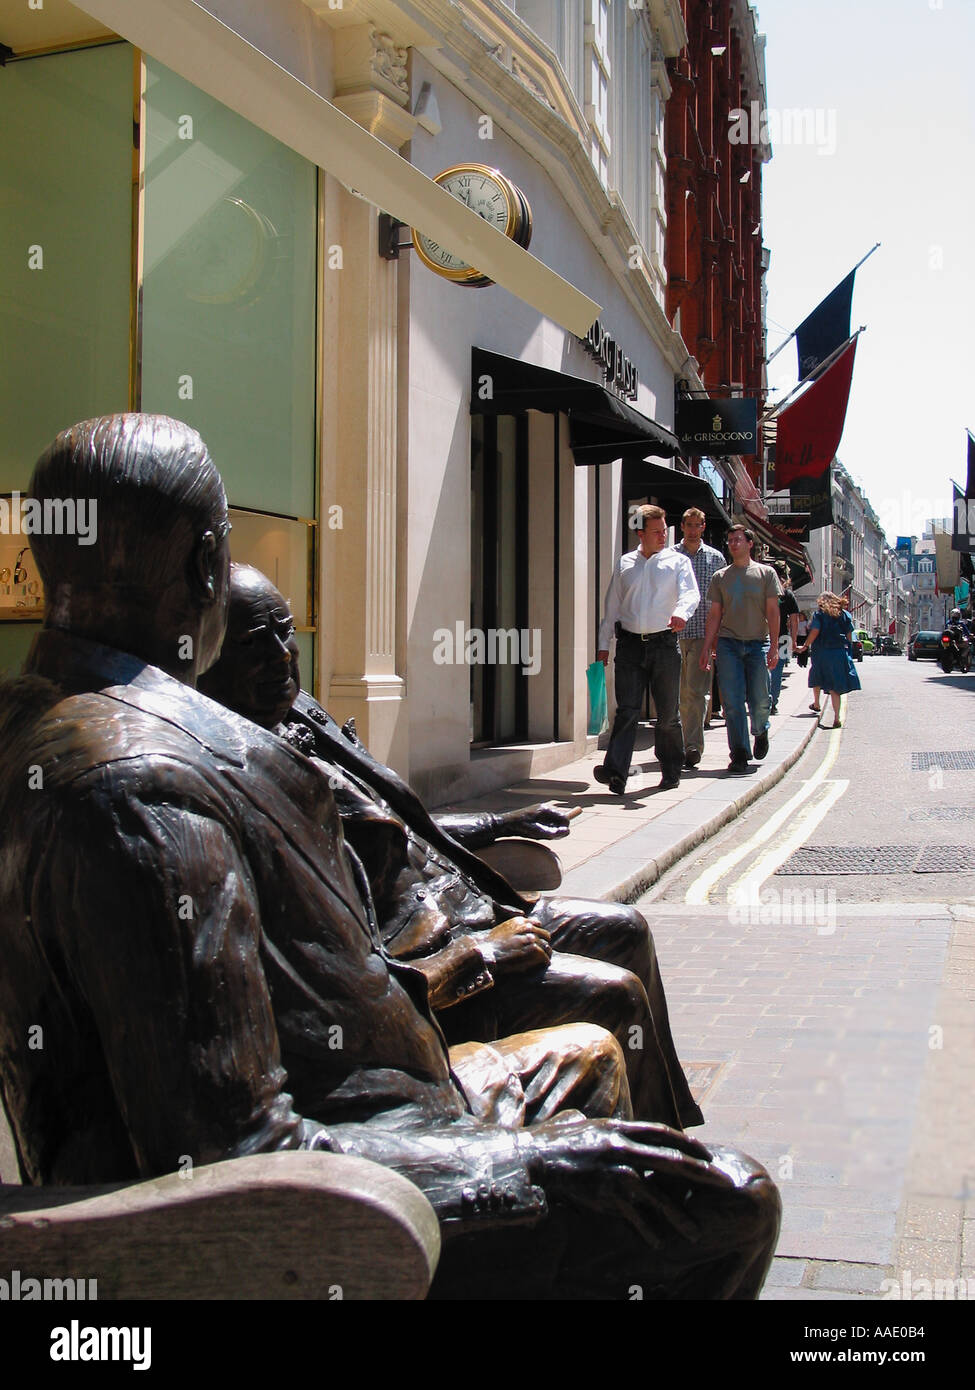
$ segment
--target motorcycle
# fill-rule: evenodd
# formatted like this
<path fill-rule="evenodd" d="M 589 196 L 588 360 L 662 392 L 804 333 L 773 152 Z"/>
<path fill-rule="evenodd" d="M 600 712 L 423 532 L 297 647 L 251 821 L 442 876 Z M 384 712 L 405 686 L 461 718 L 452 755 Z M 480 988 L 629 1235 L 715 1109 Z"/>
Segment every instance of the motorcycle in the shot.
<path fill-rule="evenodd" d="M 963 673 L 968 673 L 971 663 L 971 643 L 960 629 L 949 627 L 942 633 L 939 660 L 943 673 L 949 674 L 956 668 Z"/>

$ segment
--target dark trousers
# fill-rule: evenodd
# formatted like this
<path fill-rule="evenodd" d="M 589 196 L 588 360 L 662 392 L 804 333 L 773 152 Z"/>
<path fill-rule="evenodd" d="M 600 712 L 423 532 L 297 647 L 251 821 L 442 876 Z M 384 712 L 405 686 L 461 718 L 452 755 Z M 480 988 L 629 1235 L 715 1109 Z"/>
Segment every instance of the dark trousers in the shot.
<path fill-rule="evenodd" d="M 620 630 L 616 644 L 615 667 L 616 712 L 604 764 L 610 774 L 625 781 L 628 775 L 638 723 L 648 682 L 657 712 L 655 730 L 654 751 L 664 777 L 679 777 L 683 765 L 684 748 L 679 709 L 681 660 L 677 633 L 669 630 L 652 636 L 647 641 Z"/>
<path fill-rule="evenodd" d="M 645 918 L 634 908 L 620 903 L 542 896 L 529 917 L 550 932 L 554 952 L 547 968 L 502 976 L 493 987 L 440 1012 L 438 1019 L 450 1044 L 474 1041 L 488 1042 L 527 1030 L 576 1022 L 594 1023 L 614 1034 L 623 1049 L 634 1116 L 640 1120 L 660 1122 L 677 1128 L 702 1124 L 704 1119 L 691 1093 L 676 1052 L 651 932 Z"/>

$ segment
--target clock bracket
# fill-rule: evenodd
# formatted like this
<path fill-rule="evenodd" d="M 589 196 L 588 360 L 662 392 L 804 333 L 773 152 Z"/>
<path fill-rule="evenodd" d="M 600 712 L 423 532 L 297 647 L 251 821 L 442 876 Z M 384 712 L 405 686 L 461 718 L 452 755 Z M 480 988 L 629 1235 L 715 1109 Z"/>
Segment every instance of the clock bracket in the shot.
<path fill-rule="evenodd" d="M 401 250 L 413 249 L 415 243 L 411 240 L 399 241 L 399 235 L 400 229 L 409 225 L 384 212 L 380 212 L 378 220 L 378 247 L 380 256 L 387 261 L 398 260 Z"/>

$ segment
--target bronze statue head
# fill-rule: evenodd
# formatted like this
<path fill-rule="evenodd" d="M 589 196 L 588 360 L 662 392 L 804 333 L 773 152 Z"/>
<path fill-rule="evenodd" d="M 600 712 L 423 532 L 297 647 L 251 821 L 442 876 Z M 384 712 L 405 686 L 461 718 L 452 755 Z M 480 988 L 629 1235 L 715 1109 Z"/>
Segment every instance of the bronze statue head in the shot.
<path fill-rule="evenodd" d="M 219 659 L 199 681 L 198 688 L 206 695 L 265 728 L 273 728 L 286 716 L 300 690 L 299 654 L 293 617 L 287 602 L 266 576 L 254 567 L 234 563 L 231 568 L 229 610 L 227 628 Z"/>
<path fill-rule="evenodd" d="M 85 504 L 95 524 L 83 543 L 73 535 L 44 532 L 32 536 L 32 550 L 46 590 L 47 624 L 142 657 L 190 683 L 217 658 L 225 627 L 229 562 L 227 501 L 221 479 L 198 432 L 167 416 L 131 413 L 83 421 L 62 432 L 37 461 L 29 487 L 29 496 L 52 510 L 69 499 Z"/>

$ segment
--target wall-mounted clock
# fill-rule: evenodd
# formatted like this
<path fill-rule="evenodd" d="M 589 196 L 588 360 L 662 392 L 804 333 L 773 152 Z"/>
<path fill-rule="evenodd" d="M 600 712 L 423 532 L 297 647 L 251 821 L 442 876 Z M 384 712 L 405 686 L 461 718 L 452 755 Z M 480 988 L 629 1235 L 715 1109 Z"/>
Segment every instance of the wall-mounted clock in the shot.
<path fill-rule="evenodd" d="M 519 245 L 528 248 L 532 233 L 532 213 L 527 198 L 515 184 L 498 170 L 481 164 L 465 163 L 452 166 L 435 176 L 434 181 Z M 455 283 L 468 287 L 483 287 L 495 283 L 468 263 L 413 227 L 412 240 L 417 253 L 429 269 Z"/>

